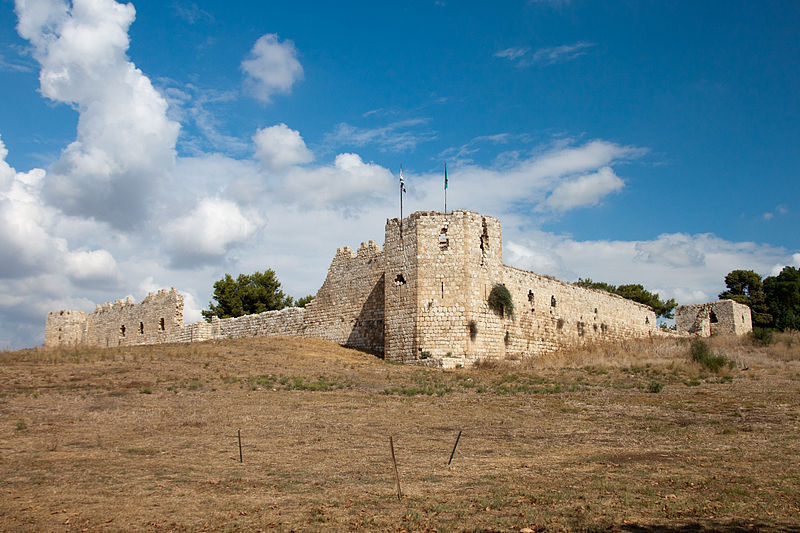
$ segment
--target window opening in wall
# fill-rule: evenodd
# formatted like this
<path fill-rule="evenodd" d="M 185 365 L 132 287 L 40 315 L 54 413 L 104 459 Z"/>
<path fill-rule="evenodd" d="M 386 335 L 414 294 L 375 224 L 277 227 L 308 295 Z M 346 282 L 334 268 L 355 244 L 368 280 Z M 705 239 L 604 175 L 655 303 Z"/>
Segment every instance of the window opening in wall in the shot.
<path fill-rule="evenodd" d="M 551 307 L 556 307 L 556 299 L 554 295 L 552 296 L 551 297 Z"/>
<path fill-rule="evenodd" d="M 718 319 L 716 315 L 713 310 L 711 310 L 709 315 L 710 323 L 718 323 Z"/>
<path fill-rule="evenodd" d="M 531 312 L 535 311 L 534 310 L 535 298 L 534 294 L 532 290 L 529 290 L 528 296 L 528 300 L 531 307 Z"/>
<path fill-rule="evenodd" d="M 447 227 L 443 227 L 440 231 L 439 238 L 439 248 L 443 251 L 449 249 L 449 241 L 447 237 Z"/>
<path fill-rule="evenodd" d="M 486 253 L 489 247 L 489 241 L 488 230 L 485 217 L 482 217 L 482 234 L 480 240 L 480 248 L 482 253 L 481 262 L 483 266 Z"/>
<path fill-rule="evenodd" d="M 166 319 L 162 318 L 160 320 L 160 330 L 163 331 L 165 330 L 165 320 Z"/>
<path fill-rule="evenodd" d="M 139 332 L 140 334 L 144 334 L 144 327 L 143 322 L 140 322 L 139 327 Z"/>
<path fill-rule="evenodd" d="M 445 283 L 441 282 L 441 295 L 443 299 L 444 297 L 444 284 Z"/>
<path fill-rule="evenodd" d="M 597 314 L 598 314 L 598 308 L 594 308 L 594 313 Z"/>
<path fill-rule="evenodd" d="M 645 324 L 649 324 L 649 317 L 646 317 L 645 322 Z"/>
<path fill-rule="evenodd" d="M 406 280 L 402 274 L 398 274 L 396 277 L 394 282 L 396 286 L 400 286 L 406 284 Z"/>
<path fill-rule="evenodd" d="M 471 341 L 475 341 L 478 331 L 477 325 L 475 321 L 471 320 L 468 325 L 470 338 Z"/>
<path fill-rule="evenodd" d="M 124 337 L 125 337 L 126 329 L 125 325 L 121 325 L 120 330 L 121 336 Z"/>

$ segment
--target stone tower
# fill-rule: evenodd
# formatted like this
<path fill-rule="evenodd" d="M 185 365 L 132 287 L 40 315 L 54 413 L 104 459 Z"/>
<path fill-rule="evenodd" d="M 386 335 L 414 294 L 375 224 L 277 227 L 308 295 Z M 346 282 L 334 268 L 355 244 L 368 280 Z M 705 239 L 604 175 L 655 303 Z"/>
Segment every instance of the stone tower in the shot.
<path fill-rule="evenodd" d="M 471 359 L 474 354 L 490 352 L 481 343 L 490 339 L 472 334 L 480 316 L 486 313 L 486 298 L 494 283 L 502 280 L 502 237 L 500 223 L 495 218 L 468 211 L 455 211 L 451 213 L 417 212 L 402 220 L 387 220 L 384 251 L 386 263 L 385 304 L 385 357 L 390 360 L 408 362 L 429 357 L 440 359 Z"/>

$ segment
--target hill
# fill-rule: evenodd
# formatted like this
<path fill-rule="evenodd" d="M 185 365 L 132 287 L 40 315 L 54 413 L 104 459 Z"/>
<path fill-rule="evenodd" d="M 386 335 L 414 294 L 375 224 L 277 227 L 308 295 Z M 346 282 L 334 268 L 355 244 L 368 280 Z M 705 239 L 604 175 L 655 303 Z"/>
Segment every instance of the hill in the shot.
<path fill-rule="evenodd" d="M 800 424 L 800 335 L 783 334 L 770 346 L 756 346 L 748 339 L 712 338 L 711 351 L 736 363 L 715 373 L 690 360 L 689 340 L 642 341 L 621 347 L 570 353 L 533 362 L 485 364 L 476 369 L 450 371 L 390 364 L 377 358 L 322 341 L 281 338 L 262 338 L 112 349 L 32 350 L 0 353 L 0 491 L 0 530 L 321 530 L 539 530 L 708 531 L 736 528 L 795 531 L 800 518 L 800 444 L 796 438 Z M 398 501 L 388 437 L 393 437 L 403 497 Z M 446 466 L 459 431 L 461 435 L 451 466 Z M 241 430 L 243 462 L 239 462 L 237 430 Z"/>

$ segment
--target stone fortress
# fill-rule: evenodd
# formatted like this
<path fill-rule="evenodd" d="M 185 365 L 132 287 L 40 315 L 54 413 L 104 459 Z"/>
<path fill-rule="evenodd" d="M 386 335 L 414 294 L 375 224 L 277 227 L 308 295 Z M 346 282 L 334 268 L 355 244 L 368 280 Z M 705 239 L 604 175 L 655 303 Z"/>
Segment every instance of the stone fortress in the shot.
<path fill-rule="evenodd" d="M 387 219 L 383 250 L 373 241 L 362 243 L 357 253 L 346 247 L 338 249 L 321 288 L 306 308 L 290 308 L 253 315 L 183 324 L 183 298 L 176 290 L 152 292 L 139 304 L 129 299 L 99 306 L 91 313 L 61 310 L 47 314 L 45 345 L 84 345 L 104 347 L 261 336 L 290 336 L 319 338 L 382 355 L 388 360 L 410 363 L 415 361 L 444 367 L 469 366 L 479 359 L 517 359 L 540 356 L 566 347 L 660 335 L 652 308 L 609 293 L 582 287 L 502 264 L 502 233 L 498 219 L 459 209 L 449 213 L 419 211 L 403 219 Z M 512 298 L 514 310 L 510 316 L 491 309 L 487 298 L 496 284 L 505 284 Z M 714 309 L 718 332 L 728 324 L 727 313 Z M 731 319 L 732 328 L 745 326 L 743 320 Z"/>

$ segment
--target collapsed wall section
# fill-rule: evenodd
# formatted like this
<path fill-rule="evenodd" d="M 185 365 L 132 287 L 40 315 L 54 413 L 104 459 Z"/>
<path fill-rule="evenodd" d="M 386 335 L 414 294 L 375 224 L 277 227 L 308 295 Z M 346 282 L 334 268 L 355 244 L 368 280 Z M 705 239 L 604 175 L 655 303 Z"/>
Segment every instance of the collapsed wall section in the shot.
<path fill-rule="evenodd" d="M 721 301 L 681 306 L 676 308 L 676 328 L 678 332 L 691 333 L 703 337 L 720 334 L 737 335 L 742 335 L 752 331 L 751 309 L 747 306 L 731 300 L 721 300 Z"/>
<path fill-rule="evenodd" d="M 329 268 L 326 279 L 313 300 L 306 307 L 301 331 L 297 336 L 314 337 L 332 341 L 342 345 L 378 353 L 384 353 L 384 307 L 385 261 L 383 252 L 374 240 L 362 244 L 357 252 L 353 252 L 349 247 L 339 248 Z"/>

